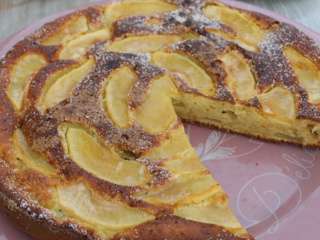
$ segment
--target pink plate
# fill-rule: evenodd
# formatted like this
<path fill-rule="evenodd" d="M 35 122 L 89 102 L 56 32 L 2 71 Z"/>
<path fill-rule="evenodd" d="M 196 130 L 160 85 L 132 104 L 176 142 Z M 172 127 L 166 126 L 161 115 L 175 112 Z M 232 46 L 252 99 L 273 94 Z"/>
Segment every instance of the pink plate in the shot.
<path fill-rule="evenodd" d="M 319 239 L 320 215 L 320 151 L 304 149 L 298 147 L 281 144 L 268 143 L 240 136 L 190 125 L 186 125 L 186 129 L 191 141 L 208 168 L 215 173 L 215 177 L 219 180 L 230 197 L 232 207 L 242 223 L 259 240 L 292 240 Z M 39 27 L 43 23 L 67 13 L 67 11 L 43 20 L 19 32 L 13 36 L 0 43 L 0 56 L 4 55 L 16 42 Z M 273 13 L 253 6 L 228 0 L 222 1 L 237 7 L 256 11 L 268 15 L 281 21 L 287 22 L 296 26 L 320 43 L 320 35 L 300 25 Z M 31 240 L 27 236 L 17 230 L 4 216 L 0 216 L 0 240 Z"/>

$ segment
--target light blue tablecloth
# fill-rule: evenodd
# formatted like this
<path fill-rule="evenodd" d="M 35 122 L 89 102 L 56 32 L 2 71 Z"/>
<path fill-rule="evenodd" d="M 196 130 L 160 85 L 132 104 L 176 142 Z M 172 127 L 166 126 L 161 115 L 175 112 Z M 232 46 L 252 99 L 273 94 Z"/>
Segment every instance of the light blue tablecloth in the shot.
<path fill-rule="evenodd" d="M 0 0 L 0 39 L 7 37 L 18 30 L 46 16 L 48 16 L 66 9 L 70 9 L 96 1 L 97 0 L 22 0 Z M 311 28 L 316 31 L 320 32 L 320 0 L 240 0 L 244 2 L 257 5 L 277 12 L 291 19 L 299 22 Z"/>

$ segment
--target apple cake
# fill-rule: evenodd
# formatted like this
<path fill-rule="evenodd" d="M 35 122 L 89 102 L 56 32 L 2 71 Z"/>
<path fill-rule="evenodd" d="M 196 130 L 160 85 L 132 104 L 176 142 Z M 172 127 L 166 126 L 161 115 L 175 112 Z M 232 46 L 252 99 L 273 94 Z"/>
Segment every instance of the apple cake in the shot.
<path fill-rule="evenodd" d="M 318 147 L 320 130 L 320 49 L 314 41 L 294 27 L 258 13 L 238 9 L 214 0 L 122 0 L 99 5 L 75 12 L 48 23 L 16 44 L 0 61 L 0 201 L 2 209 L 21 227 L 36 239 L 57 240 L 89 239 L 94 240 L 252 240 L 252 236 L 242 227 L 228 206 L 228 197 L 201 162 L 184 131 L 182 120 L 273 141 Z"/>

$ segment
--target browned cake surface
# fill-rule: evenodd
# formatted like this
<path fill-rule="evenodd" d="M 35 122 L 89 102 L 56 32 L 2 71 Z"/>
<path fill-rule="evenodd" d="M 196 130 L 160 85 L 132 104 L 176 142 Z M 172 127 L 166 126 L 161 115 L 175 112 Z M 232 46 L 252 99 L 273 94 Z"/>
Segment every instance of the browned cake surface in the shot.
<path fill-rule="evenodd" d="M 45 25 L 35 33 L 16 44 L 0 62 L 0 176 L 0 200 L 3 207 L 26 231 L 39 239 L 103 239 L 126 240 L 140 239 L 157 240 L 238 240 L 253 239 L 237 221 L 229 209 L 227 196 L 201 164 L 188 141 L 179 118 L 248 135 L 276 141 L 284 141 L 302 145 L 319 146 L 318 136 L 320 113 L 318 105 L 320 101 L 320 50 L 316 43 L 294 27 L 259 14 L 236 9 L 212 0 L 167 0 L 131 0 L 93 7 L 63 17 Z M 253 123 L 250 128 L 242 122 Z"/>

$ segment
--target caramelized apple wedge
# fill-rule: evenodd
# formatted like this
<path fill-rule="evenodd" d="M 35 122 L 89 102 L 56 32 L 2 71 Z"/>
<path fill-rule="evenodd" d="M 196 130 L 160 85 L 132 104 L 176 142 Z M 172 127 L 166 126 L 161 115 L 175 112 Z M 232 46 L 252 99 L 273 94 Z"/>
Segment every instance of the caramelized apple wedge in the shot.
<path fill-rule="evenodd" d="M 245 13 L 237 10 L 218 5 L 209 5 L 204 8 L 204 13 L 209 19 L 217 20 L 230 27 L 231 27 L 235 34 L 231 33 L 223 33 L 222 36 L 229 38 L 227 39 L 237 42 L 241 46 L 249 50 L 255 51 L 258 50 L 258 46 L 261 41 L 266 33 L 259 25 L 254 22 L 252 17 Z M 216 32 L 216 30 L 213 31 Z"/>
<path fill-rule="evenodd" d="M 41 44 L 46 45 L 56 45 L 63 44 L 69 41 L 79 35 L 88 31 L 89 29 L 88 22 L 85 16 L 81 15 L 75 15 L 71 17 L 71 18 L 64 22 L 64 24 L 59 27 L 55 33 L 56 34 L 50 34 L 49 36 L 45 36 L 42 40 L 41 38 Z"/>
<path fill-rule="evenodd" d="M 94 60 L 90 59 L 80 66 L 72 70 L 66 70 L 66 72 L 55 74 L 48 80 L 43 92 L 38 103 L 38 107 L 43 110 L 50 108 L 57 104 L 71 95 L 72 91 L 79 82 L 84 79 L 87 75 L 93 68 L 94 64 Z"/>
<path fill-rule="evenodd" d="M 175 176 L 178 176 L 186 174 L 193 173 L 201 172 L 206 170 L 205 166 L 201 163 L 197 154 L 193 149 L 190 149 L 183 153 L 183 154 L 180 158 L 174 157 L 169 159 L 163 163 L 163 167 Z"/>
<path fill-rule="evenodd" d="M 17 129 L 14 134 L 13 137 L 14 154 L 17 161 L 21 162 L 17 164 L 22 164 L 21 169 L 27 168 L 25 169 L 30 168 L 40 172 L 46 175 L 51 175 L 55 173 L 55 169 L 49 164 L 45 158 L 44 158 L 39 154 L 33 151 L 27 143 L 25 138 L 21 130 Z"/>
<path fill-rule="evenodd" d="M 215 182 L 210 174 L 206 171 L 201 174 L 186 174 L 176 177 L 166 184 L 156 188 L 151 189 L 147 192 L 141 192 L 137 194 L 137 197 L 142 199 L 148 202 L 158 204 L 168 204 L 172 205 L 183 204 L 188 204 L 201 201 L 207 198 L 217 192 L 220 188 L 217 182 Z"/>
<path fill-rule="evenodd" d="M 137 78 L 137 75 L 128 67 L 121 67 L 121 68 L 114 70 L 108 77 L 106 81 L 105 94 L 103 102 L 106 110 L 109 114 L 114 123 L 123 128 L 128 127 L 129 125 L 129 117 L 128 102 L 128 98 L 129 92 Z"/>
<path fill-rule="evenodd" d="M 227 73 L 226 83 L 228 87 L 235 97 L 236 95 L 239 100 L 247 100 L 257 95 L 256 88 L 255 79 L 252 73 L 249 65 L 247 61 L 239 52 L 235 51 L 230 51 L 224 55 L 220 58 L 224 65 Z"/>
<path fill-rule="evenodd" d="M 189 87 L 193 88 L 206 95 L 210 96 L 214 95 L 215 91 L 215 83 L 207 73 L 199 66 L 187 57 L 176 53 L 157 52 L 152 55 L 152 60 L 155 65 L 162 67 L 173 73 L 177 74 Z"/>
<path fill-rule="evenodd" d="M 179 125 L 177 129 L 173 129 L 167 134 L 169 134 L 168 138 L 163 141 L 160 146 L 157 146 L 146 153 L 143 155 L 149 159 L 155 159 L 153 160 L 162 159 L 169 159 L 179 157 L 181 157 L 192 148 L 191 143 L 190 145 L 188 137 L 185 133 L 184 130 L 183 125 Z"/>
<path fill-rule="evenodd" d="M 178 216 L 187 219 L 200 222 L 209 224 L 213 224 L 225 227 L 234 232 L 236 232 L 242 229 L 241 225 L 233 214 L 231 209 L 227 207 L 228 203 L 227 196 L 222 192 L 220 191 L 208 199 L 202 202 L 196 204 L 192 204 L 185 206 L 181 206 L 176 208 L 174 213 Z"/>
<path fill-rule="evenodd" d="M 288 90 L 280 87 L 276 87 L 274 88 L 268 92 L 258 96 L 260 103 L 263 107 L 263 111 L 270 114 L 273 114 L 287 118 L 292 119 L 295 117 L 295 100 L 293 94 Z"/>
<path fill-rule="evenodd" d="M 176 9 L 177 7 L 175 5 L 167 3 L 161 0 L 132 0 L 128 1 L 120 2 L 112 4 L 106 8 L 105 13 L 104 20 L 105 24 L 109 27 L 117 20 L 131 16 L 148 16 L 160 13 L 168 12 Z"/>
<path fill-rule="evenodd" d="M 78 166 L 99 178 L 120 185 L 130 186 L 143 185 L 148 179 L 148 177 L 144 165 L 141 164 L 135 161 L 130 161 L 122 159 L 111 147 L 105 146 L 100 143 L 97 138 L 93 136 L 83 129 L 66 125 L 61 127 L 61 134 L 65 134 L 62 137 L 65 142 L 64 145 L 70 157 Z"/>
<path fill-rule="evenodd" d="M 188 137 L 184 131 L 183 125 L 182 124 L 168 132 L 168 138 L 163 141 L 160 145 L 153 148 L 149 151 L 144 154 L 143 153 L 143 157 L 155 161 L 161 161 L 163 165 L 163 168 L 167 170 L 175 176 L 190 173 L 200 172 L 205 170 L 205 168 L 199 159 L 195 151 L 192 147 L 189 141 Z"/>
<path fill-rule="evenodd" d="M 131 110 L 129 115 L 131 119 L 141 125 L 147 132 L 155 134 L 164 132 L 174 126 L 177 121 L 177 116 L 174 109 L 172 104 L 171 97 L 178 93 L 169 76 L 165 76 L 157 79 L 154 79 L 142 104 L 135 109 Z"/>
<path fill-rule="evenodd" d="M 80 183 L 58 188 L 58 200 L 61 206 L 72 215 L 81 219 L 95 226 L 98 225 L 102 226 L 108 229 L 118 230 L 136 225 L 154 219 L 154 216 L 149 214 L 138 208 L 133 208 L 114 200 L 113 201 L 99 195 L 90 190 L 83 184 Z"/>
<path fill-rule="evenodd" d="M 14 66 L 10 73 L 11 79 L 7 92 L 8 96 L 16 108 L 16 109 L 20 110 L 22 103 L 25 90 L 27 86 L 33 75 L 35 75 L 42 67 L 46 65 L 47 62 L 43 56 L 36 54 L 28 54 L 21 57 L 18 61 Z"/>
<path fill-rule="evenodd" d="M 173 35 L 149 35 L 147 36 L 136 36 L 130 37 L 123 39 L 114 41 L 112 44 L 107 46 L 107 50 L 110 51 L 118 52 L 141 53 L 150 53 L 161 50 L 162 49 L 173 44 L 182 40 L 183 39 L 181 36 Z"/>
<path fill-rule="evenodd" d="M 304 56 L 292 47 L 288 47 L 284 49 L 284 53 L 293 67 L 293 69 L 297 77 L 298 81 L 301 85 L 307 92 L 308 93 L 309 101 L 314 104 L 316 104 L 320 103 L 320 74 L 319 67 L 318 67 L 310 60 Z"/>
<path fill-rule="evenodd" d="M 103 29 L 98 31 L 92 32 L 82 35 L 77 38 L 70 41 L 64 45 L 62 50 L 59 55 L 60 59 L 78 59 L 85 55 L 88 50 L 96 43 L 99 42 L 104 41 L 110 38 L 110 31 L 107 29 Z"/>

